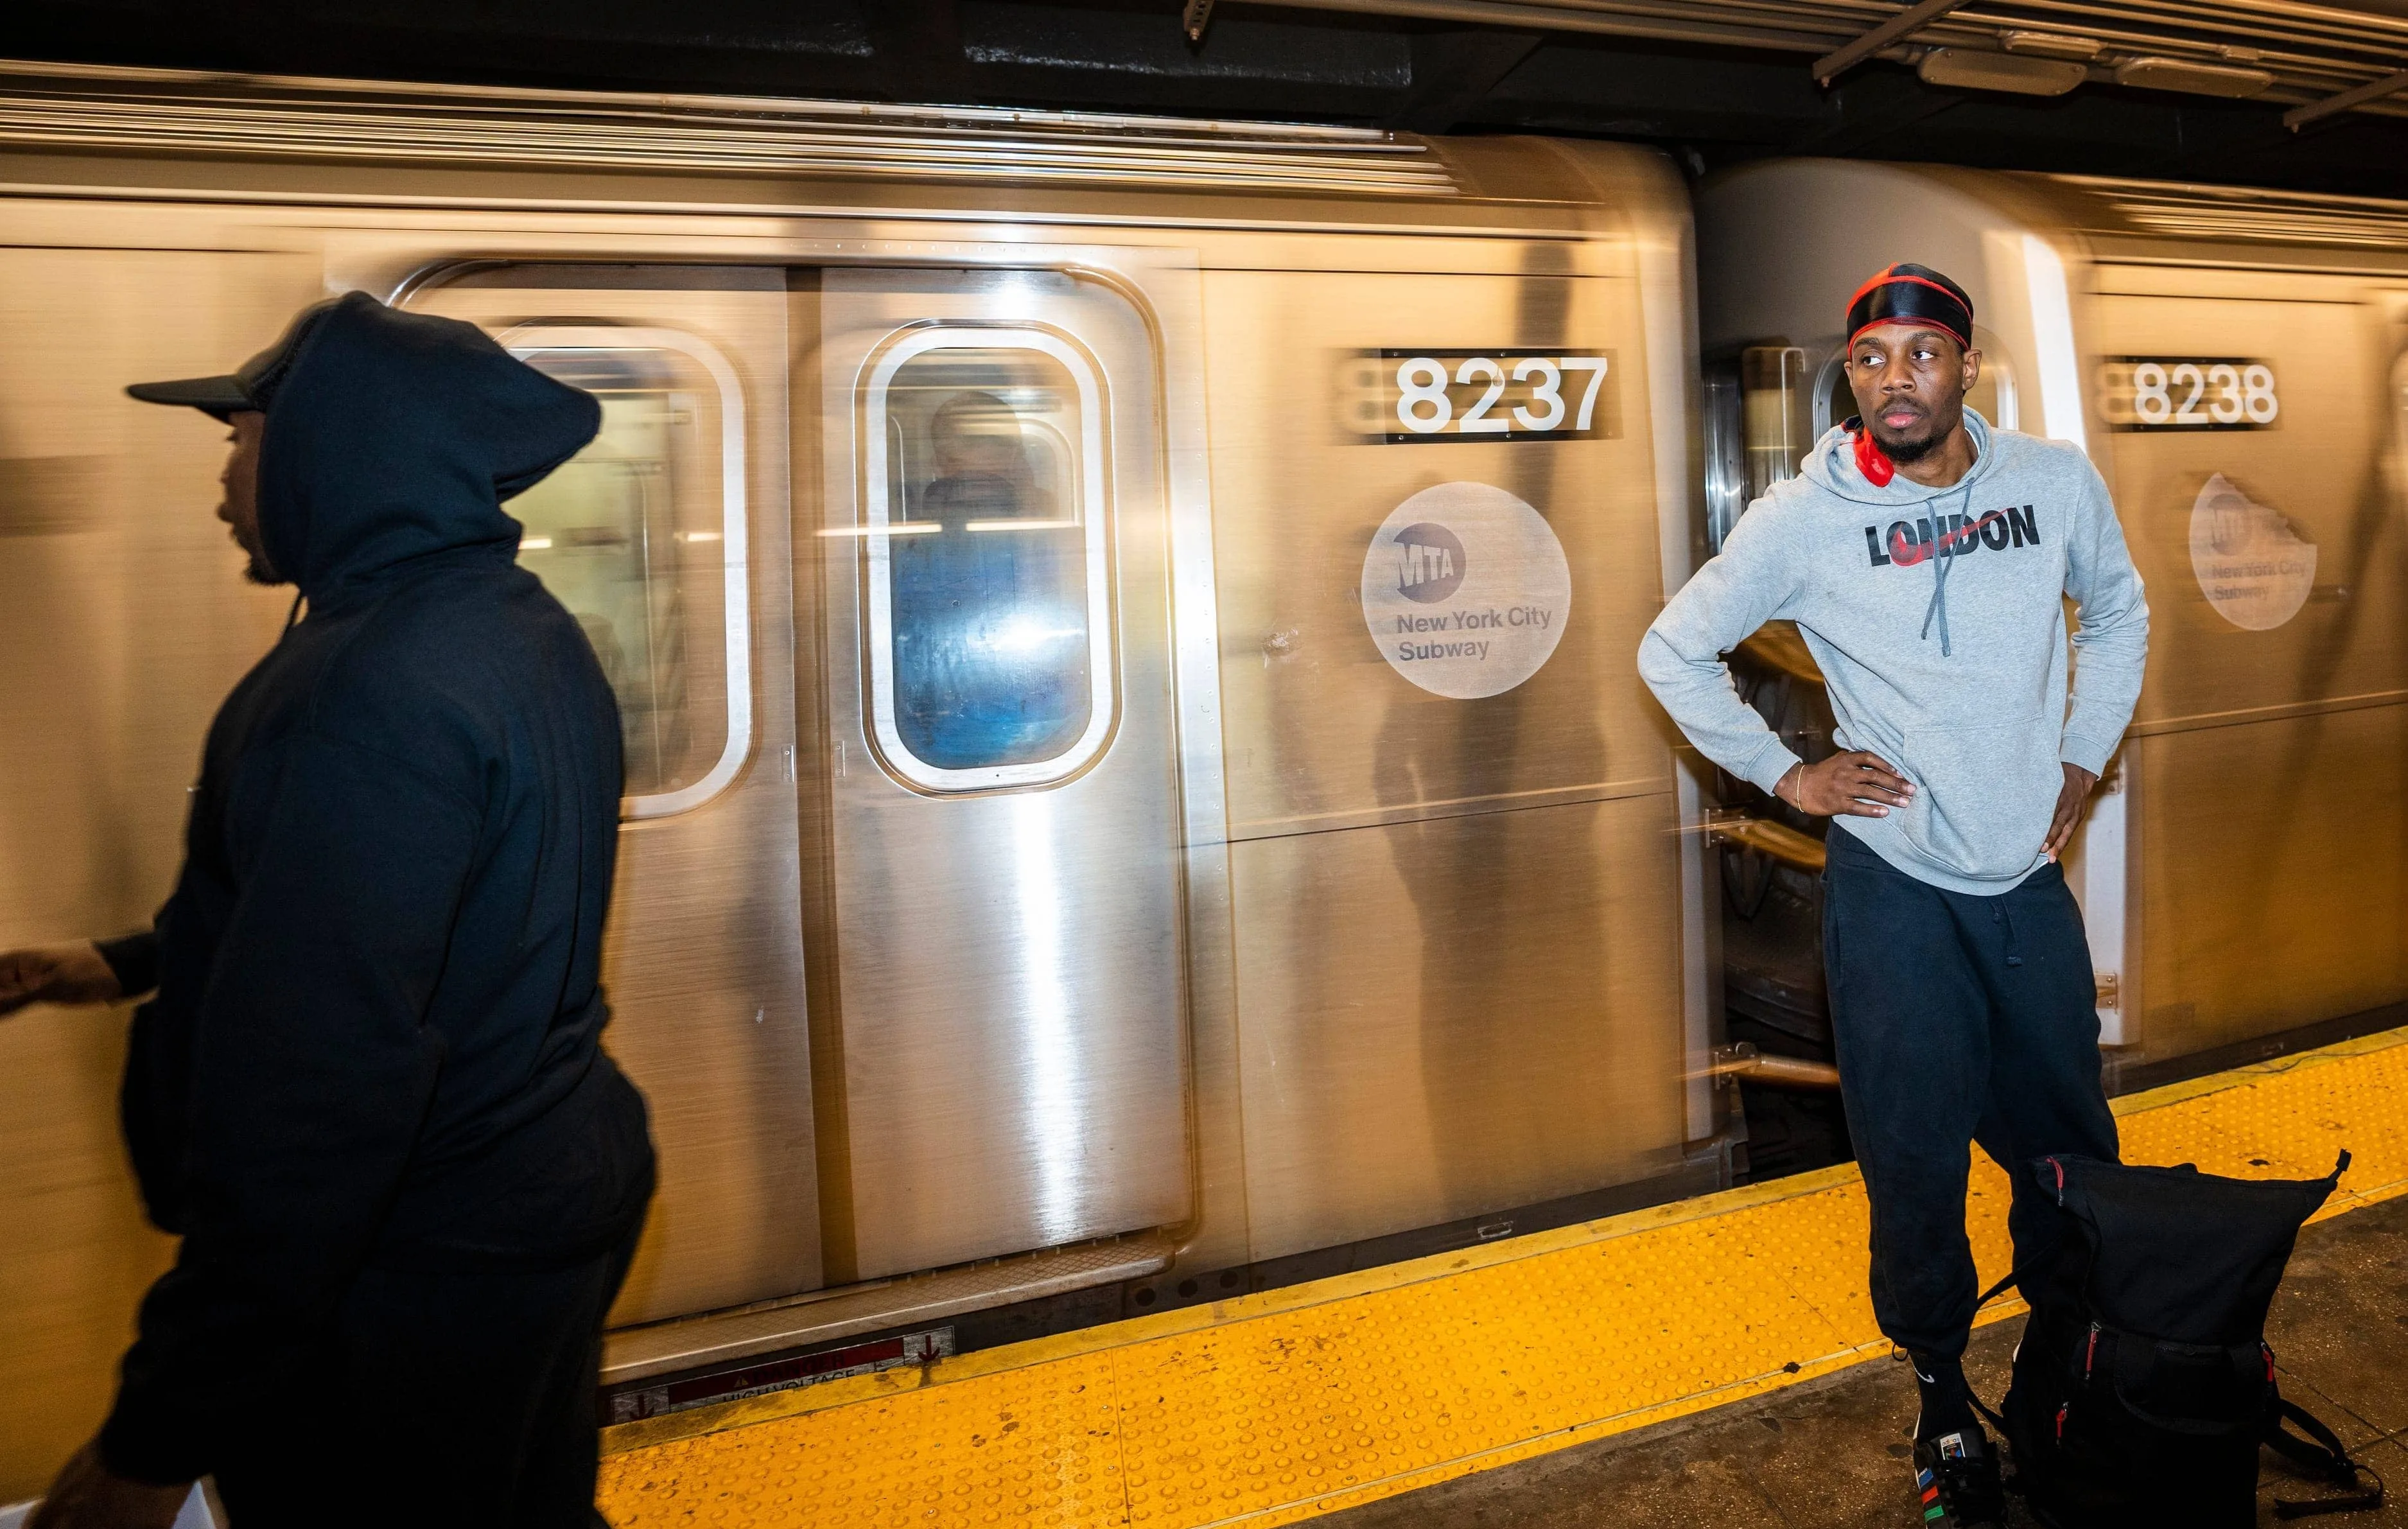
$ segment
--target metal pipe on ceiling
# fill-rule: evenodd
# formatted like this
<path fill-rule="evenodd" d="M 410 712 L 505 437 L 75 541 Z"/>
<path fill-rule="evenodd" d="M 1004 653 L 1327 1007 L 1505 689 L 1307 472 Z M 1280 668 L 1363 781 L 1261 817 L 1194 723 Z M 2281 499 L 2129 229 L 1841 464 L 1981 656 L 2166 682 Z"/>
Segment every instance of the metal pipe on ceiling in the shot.
<path fill-rule="evenodd" d="M 1878 0 L 1283 0 L 1302 8 L 1695 44 L 1815 53 L 1817 76 L 1833 74 L 1872 56 L 1912 64 L 1930 46 L 1981 51 L 2028 52 L 2031 36 L 2073 28 L 2114 55 L 2093 66 L 2093 80 L 2114 79 L 2111 64 L 2157 54 L 2209 67 L 2254 66 L 2274 75 L 2267 99 L 2313 103 L 2340 90 L 2352 102 L 2328 109 L 2408 113 L 2388 90 L 2354 93 L 2408 63 L 2408 18 L 2370 10 L 2273 0 L 1937 0 L 1904 7 Z M 2008 49 L 2009 34 L 2024 37 L 2027 48 Z"/>
<path fill-rule="evenodd" d="M 2294 108 L 2284 115 L 2285 125 L 2294 132 L 2313 121 L 2397 94 L 2408 88 L 2408 71 L 2403 71 L 2328 98 Z"/>
<path fill-rule="evenodd" d="M 1900 41 L 1928 23 L 1967 4 L 1969 0 L 1923 0 L 1816 62 L 1812 69 L 1819 84 L 1828 86 L 1842 73 L 1892 43 Z"/>

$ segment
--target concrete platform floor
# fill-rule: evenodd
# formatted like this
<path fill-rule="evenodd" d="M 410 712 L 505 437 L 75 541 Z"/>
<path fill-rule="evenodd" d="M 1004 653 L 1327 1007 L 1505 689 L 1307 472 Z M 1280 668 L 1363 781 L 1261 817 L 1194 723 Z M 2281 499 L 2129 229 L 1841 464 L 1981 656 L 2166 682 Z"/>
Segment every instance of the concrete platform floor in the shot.
<path fill-rule="evenodd" d="M 1910 1488 L 1914 1385 L 1902 1364 L 1876 1361 L 1713 1411 L 1584 1444 L 1322 1518 L 1315 1529 L 1684 1529 L 1702 1524 L 1796 1529 L 1905 1529 L 1921 1522 Z M 2268 1324 L 2286 1394 L 2319 1415 L 2396 1493 L 2382 1509 L 2304 1521 L 2341 1528 L 2408 1525 L 2408 1198 L 2397 1199 L 2306 1228 Z M 1968 1375 L 1994 1405 L 2004 1392 L 2020 1318 L 1977 1331 L 1968 1356 Z M 2272 1498 L 2321 1495 L 2268 1451 L 2260 1477 L 2260 1524 L 2275 1525 Z M 2011 1524 L 2034 1522 L 2014 1501 Z"/>

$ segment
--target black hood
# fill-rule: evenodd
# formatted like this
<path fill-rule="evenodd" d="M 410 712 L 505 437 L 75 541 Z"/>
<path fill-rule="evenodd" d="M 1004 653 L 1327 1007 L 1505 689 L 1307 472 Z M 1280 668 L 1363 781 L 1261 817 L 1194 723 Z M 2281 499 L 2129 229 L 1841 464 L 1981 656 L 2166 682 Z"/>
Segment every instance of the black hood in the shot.
<path fill-rule="evenodd" d="M 260 529 L 268 561 L 322 611 L 400 565 L 438 553 L 482 547 L 504 558 L 514 556 L 522 526 L 499 508 L 500 502 L 532 486 L 595 437 L 602 420 L 597 400 L 516 360 L 472 323 L 391 309 L 362 292 L 331 304 L 298 350 L 267 411 L 259 483 Z"/>

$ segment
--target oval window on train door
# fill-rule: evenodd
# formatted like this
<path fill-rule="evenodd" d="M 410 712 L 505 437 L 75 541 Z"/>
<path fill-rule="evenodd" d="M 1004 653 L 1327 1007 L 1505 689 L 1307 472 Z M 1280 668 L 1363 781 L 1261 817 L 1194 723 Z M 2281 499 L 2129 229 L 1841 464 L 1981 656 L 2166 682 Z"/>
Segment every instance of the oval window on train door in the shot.
<path fill-rule="evenodd" d="M 524 526 L 520 557 L 583 626 L 620 702 L 625 764 L 624 816 L 642 820 L 684 811 L 715 796 L 739 771 L 750 746 L 751 712 L 742 397 L 734 367 L 709 344 L 676 330 L 609 326 L 523 326 L 501 336 L 510 351 L 551 375 L 595 394 L 603 407 L 603 426 L 592 444 L 509 507 Z"/>
<path fill-rule="evenodd" d="M 1045 785 L 1079 773 L 1103 749 L 1114 718 L 1105 392 L 1090 358 L 1061 336 L 1036 328 L 939 325 L 910 329 L 882 349 L 863 374 L 864 518 L 867 620 L 864 624 L 871 736 L 885 768 L 908 785 L 947 793 Z"/>

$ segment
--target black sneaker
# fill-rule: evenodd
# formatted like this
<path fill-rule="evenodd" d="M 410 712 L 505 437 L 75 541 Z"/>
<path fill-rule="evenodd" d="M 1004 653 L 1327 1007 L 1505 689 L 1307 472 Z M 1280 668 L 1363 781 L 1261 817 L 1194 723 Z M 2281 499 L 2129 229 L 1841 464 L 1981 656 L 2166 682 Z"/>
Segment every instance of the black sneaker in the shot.
<path fill-rule="evenodd" d="M 1927 1529 L 1956 1529 L 1960 1526 L 2004 1523 L 2004 1504 L 1999 1462 L 1979 1424 L 1972 1424 L 1962 1430 L 1915 1443 L 1914 1455 L 1920 1511 Z"/>

